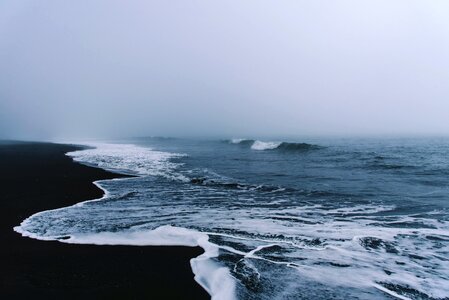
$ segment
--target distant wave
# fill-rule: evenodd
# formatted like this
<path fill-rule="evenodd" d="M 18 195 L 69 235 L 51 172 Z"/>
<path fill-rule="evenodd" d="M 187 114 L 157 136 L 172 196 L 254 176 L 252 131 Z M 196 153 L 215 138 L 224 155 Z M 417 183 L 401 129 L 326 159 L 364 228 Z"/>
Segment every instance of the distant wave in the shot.
<path fill-rule="evenodd" d="M 253 150 L 263 151 L 266 150 L 272 150 L 293 151 L 301 151 L 317 149 L 321 148 L 320 146 L 306 143 L 284 142 L 267 141 L 263 141 L 250 139 L 232 139 L 227 141 L 228 143 L 242 146 L 247 147 Z"/>
<path fill-rule="evenodd" d="M 246 146 L 250 147 L 254 144 L 255 140 L 251 139 L 230 139 L 232 140 L 227 140 L 228 143 L 233 144 L 237 144 L 242 146 Z"/>
<path fill-rule="evenodd" d="M 280 142 L 265 142 L 256 140 L 251 146 L 251 149 L 255 150 L 259 150 L 263 151 L 264 150 L 273 150 L 278 148 L 281 144 Z"/>

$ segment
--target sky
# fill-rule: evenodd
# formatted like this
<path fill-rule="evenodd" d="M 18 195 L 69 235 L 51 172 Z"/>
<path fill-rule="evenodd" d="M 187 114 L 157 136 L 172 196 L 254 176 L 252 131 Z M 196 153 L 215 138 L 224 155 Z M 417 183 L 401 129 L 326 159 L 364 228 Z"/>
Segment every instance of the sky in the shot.
<path fill-rule="evenodd" d="M 0 0 L 0 138 L 42 140 L 80 138 L 104 138 L 134 136 L 225 136 L 380 135 L 449 135 L 449 1 L 421 0 L 290 0 L 273 1 L 259 0 L 220 0 L 214 1 L 166 0 L 162 1 L 138 0 L 56 0 L 52 1 Z"/>

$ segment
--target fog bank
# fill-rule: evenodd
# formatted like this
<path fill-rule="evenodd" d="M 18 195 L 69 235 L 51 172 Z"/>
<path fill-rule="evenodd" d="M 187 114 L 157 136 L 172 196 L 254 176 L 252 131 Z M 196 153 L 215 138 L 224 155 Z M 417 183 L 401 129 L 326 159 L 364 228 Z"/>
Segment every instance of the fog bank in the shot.
<path fill-rule="evenodd" d="M 449 134 L 449 1 L 382 0 L 364 1 L 348 0 L 324 1 L 117 1 L 27 1 L 5 0 L 0 3 L 0 138 L 31 139 L 55 139 L 157 135 L 172 136 L 233 136 L 296 135 Z"/>

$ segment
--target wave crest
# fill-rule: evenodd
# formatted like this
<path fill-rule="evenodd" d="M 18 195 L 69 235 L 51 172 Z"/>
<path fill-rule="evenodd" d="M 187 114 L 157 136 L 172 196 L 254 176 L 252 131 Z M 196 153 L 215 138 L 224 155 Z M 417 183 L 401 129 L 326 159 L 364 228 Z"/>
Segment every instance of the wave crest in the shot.
<path fill-rule="evenodd" d="M 247 147 L 253 150 L 261 151 L 268 150 L 294 151 L 305 151 L 309 150 L 320 149 L 320 146 L 306 143 L 287 142 L 264 141 L 249 139 L 232 139 L 227 141 L 228 143 L 242 146 Z"/>
<path fill-rule="evenodd" d="M 261 150 L 259 151 L 268 150 L 273 150 L 278 148 L 281 144 L 280 142 L 265 142 L 257 140 L 252 144 L 251 149 L 254 150 Z"/>

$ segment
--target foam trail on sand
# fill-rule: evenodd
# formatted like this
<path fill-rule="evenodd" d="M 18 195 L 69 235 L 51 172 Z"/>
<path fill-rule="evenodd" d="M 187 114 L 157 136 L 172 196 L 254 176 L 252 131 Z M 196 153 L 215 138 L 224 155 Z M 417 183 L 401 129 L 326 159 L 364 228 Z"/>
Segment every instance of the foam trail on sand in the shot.
<path fill-rule="evenodd" d="M 35 219 L 43 218 L 50 213 L 58 213 L 70 208 L 80 208 L 89 203 L 109 200 L 111 193 L 100 183 L 105 182 L 131 180 L 128 178 L 97 181 L 93 183 L 105 192 L 102 198 L 81 202 L 72 206 L 39 212 L 27 218 L 13 229 L 23 236 L 41 240 L 55 240 L 66 243 L 77 244 L 117 245 L 152 246 L 179 246 L 200 247 L 204 249 L 204 253 L 190 261 L 195 280 L 209 293 L 214 300 L 230 300 L 235 299 L 235 282 L 228 269 L 213 260 L 219 253 L 219 247 L 209 241 L 209 236 L 205 233 L 185 228 L 166 225 L 151 230 L 147 229 L 141 229 L 137 226 L 124 231 L 114 232 L 109 231 L 93 232 L 72 232 L 68 235 L 64 236 L 57 235 L 57 231 L 43 230 L 35 233 Z M 174 163 L 169 160 L 183 155 L 157 151 L 132 145 L 112 144 L 97 144 L 87 143 L 87 145 L 96 148 L 71 152 L 66 155 L 73 157 L 75 161 L 90 165 L 94 165 L 112 171 L 128 174 L 160 176 L 169 179 L 183 182 L 187 179 L 175 170 L 179 164 Z"/>
<path fill-rule="evenodd" d="M 20 233 L 24 236 L 44 240 L 57 240 L 65 243 L 76 244 L 117 245 L 152 246 L 187 246 L 194 247 L 198 246 L 204 249 L 204 254 L 190 260 L 192 270 L 195 275 L 195 280 L 211 295 L 212 299 L 221 300 L 234 299 L 235 284 L 227 268 L 223 267 L 210 259 L 218 256 L 218 247 L 208 241 L 209 238 L 207 234 L 183 228 L 168 226 L 162 226 L 150 231 L 105 232 L 90 234 L 75 234 L 64 239 L 46 238 L 33 234 L 23 229 L 21 225 L 26 225 L 26 219 L 20 226 L 13 228 L 16 232 Z"/>

